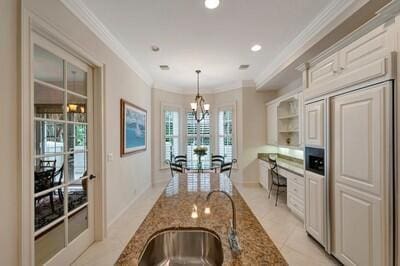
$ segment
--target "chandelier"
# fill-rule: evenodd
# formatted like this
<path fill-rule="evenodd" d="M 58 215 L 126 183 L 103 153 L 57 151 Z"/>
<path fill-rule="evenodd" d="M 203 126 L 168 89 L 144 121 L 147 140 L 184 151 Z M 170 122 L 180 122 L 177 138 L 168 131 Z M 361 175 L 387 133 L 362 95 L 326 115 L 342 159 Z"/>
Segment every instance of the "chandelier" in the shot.
<path fill-rule="evenodd" d="M 201 72 L 201 70 L 196 70 L 197 76 L 197 94 L 195 98 L 195 102 L 193 102 L 189 105 L 191 105 L 192 112 L 197 122 L 198 123 L 204 119 L 209 113 L 210 104 L 206 104 L 205 101 L 205 100 L 199 93 L 199 75 Z"/>

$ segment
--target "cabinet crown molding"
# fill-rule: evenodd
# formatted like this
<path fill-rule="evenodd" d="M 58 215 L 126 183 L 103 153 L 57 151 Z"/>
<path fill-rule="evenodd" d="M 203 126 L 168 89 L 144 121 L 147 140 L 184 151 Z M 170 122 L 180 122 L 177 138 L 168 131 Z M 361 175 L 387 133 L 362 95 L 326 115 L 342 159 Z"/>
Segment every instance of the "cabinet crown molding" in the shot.
<path fill-rule="evenodd" d="M 327 49 L 322 52 L 318 55 L 307 62 L 303 63 L 295 69 L 302 72 L 313 66 L 317 64 L 328 57 L 342 49 L 371 31 L 380 26 L 395 18 L 400 12 L 400 0 L 394 0 L 376 12 L 376 16 L 371 19 L 367 22 L 343 38 Z"/>

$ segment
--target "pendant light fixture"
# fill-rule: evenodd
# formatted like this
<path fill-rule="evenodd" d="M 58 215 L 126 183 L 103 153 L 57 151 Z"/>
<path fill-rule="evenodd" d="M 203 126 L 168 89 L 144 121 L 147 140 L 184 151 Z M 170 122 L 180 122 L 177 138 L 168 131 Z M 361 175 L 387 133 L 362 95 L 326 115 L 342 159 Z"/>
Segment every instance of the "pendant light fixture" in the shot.
<path fill-rule="evenodd" d="M 201 72 L 201 70 L 196 70 L 197 76 L 197 94 L 195 98 L 195 102 L 193 102 L 189 105 L 191 105 L 192 112 L 197 122 L 198 123 L 204 119 L 209 113 L 210 105 L 205 103 L 205 99 L 199 93 L 199 76 Z"/>

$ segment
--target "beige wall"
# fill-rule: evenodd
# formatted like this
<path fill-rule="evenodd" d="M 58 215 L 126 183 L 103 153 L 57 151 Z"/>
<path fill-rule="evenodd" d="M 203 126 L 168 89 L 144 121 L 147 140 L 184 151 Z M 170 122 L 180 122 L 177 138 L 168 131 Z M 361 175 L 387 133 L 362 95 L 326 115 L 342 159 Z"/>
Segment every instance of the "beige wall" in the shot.
<path fill-rule="evenodd" d="M 236 156 L 238 160 L 237 169 L 233 169 L 232 178 L 238 182 L 257 182 L 258 171 L 257 158 L 257 154 L 265 144 L 266 140 L 266 134 L 265 130 L 266 124 L 265 103 L 275 97 L 276 92 L 256 92 L 255 88 L 241 88 L 228 91 L 203 95 L 206 99 L 207 103 L 211 104 L 211 114 L 217 113 L 218 107 L 230 104 L 236 104 L 236 140 Z M 189 108 L 189 103 L 193 101 L 194 95 L 189 94 L 179 94 L 166 91 L 159 89 L 152 89 L 152 103 L 153 117 L 152 124 L 154 129 L 152 138 L 153 182 L 158 183 L 166 182 L 170 177 L 169 169 L 161 169 L 161 105 L 179 106 L 183 112 Z M 215 137 L 217 124 L 214 115 L 212 115 L 212 133 Z M 215 143 L 213 143 L 213 153 L 217 152 Z M 183 141 L 180 146 L 184 148 L 185 143 Z M 181 120 L 181 127 L 186 126 Z M 185 149 L 181 149 L 181 153 L 185 153 Z M 184 118 L 184 113 L 180 116 Z"/>
<path fill-rule="evenodd" d="M 276 97 L 276 92 L 257 92 L 255 88 L 243 88 L 243 102 L 242 106 L 243 114 L 243 138 L 242 153 L 240 157 L 241 161 L 240 167 L 243 175 L 243 182 L 258 182 L 259 171 L 257 158 L 257 154 L 264 151 L 266 143 L 266 116 L 265 103 Z"/>
<path fill-rule="evenodd" d="M 2 128 L 0 131 L 0 186 L 1 190 L 0 195 L 0 265 L 18 265 L 18 212 L 19 208 L 18 201 L 18 148 L 19 144 L 18 137 L 18 121 L 19 117 L 18 100 L 18 41 L 19 1 L 15 0 L 0 0 L 0 60 L 1 64 L 0 71 L 0 124 Z"/>

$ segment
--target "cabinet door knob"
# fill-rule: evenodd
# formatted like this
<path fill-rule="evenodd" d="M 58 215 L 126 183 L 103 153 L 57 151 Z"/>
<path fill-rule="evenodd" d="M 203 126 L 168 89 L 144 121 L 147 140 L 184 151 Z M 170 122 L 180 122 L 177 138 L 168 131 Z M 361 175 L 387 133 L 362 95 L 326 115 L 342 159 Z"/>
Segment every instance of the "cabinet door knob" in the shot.
<path fill-rule="evenodd" d="M 92 175 L 89 176 L 90 181 L 91 180 L 96 178 L 96 176 L 92 174 Z"/>

